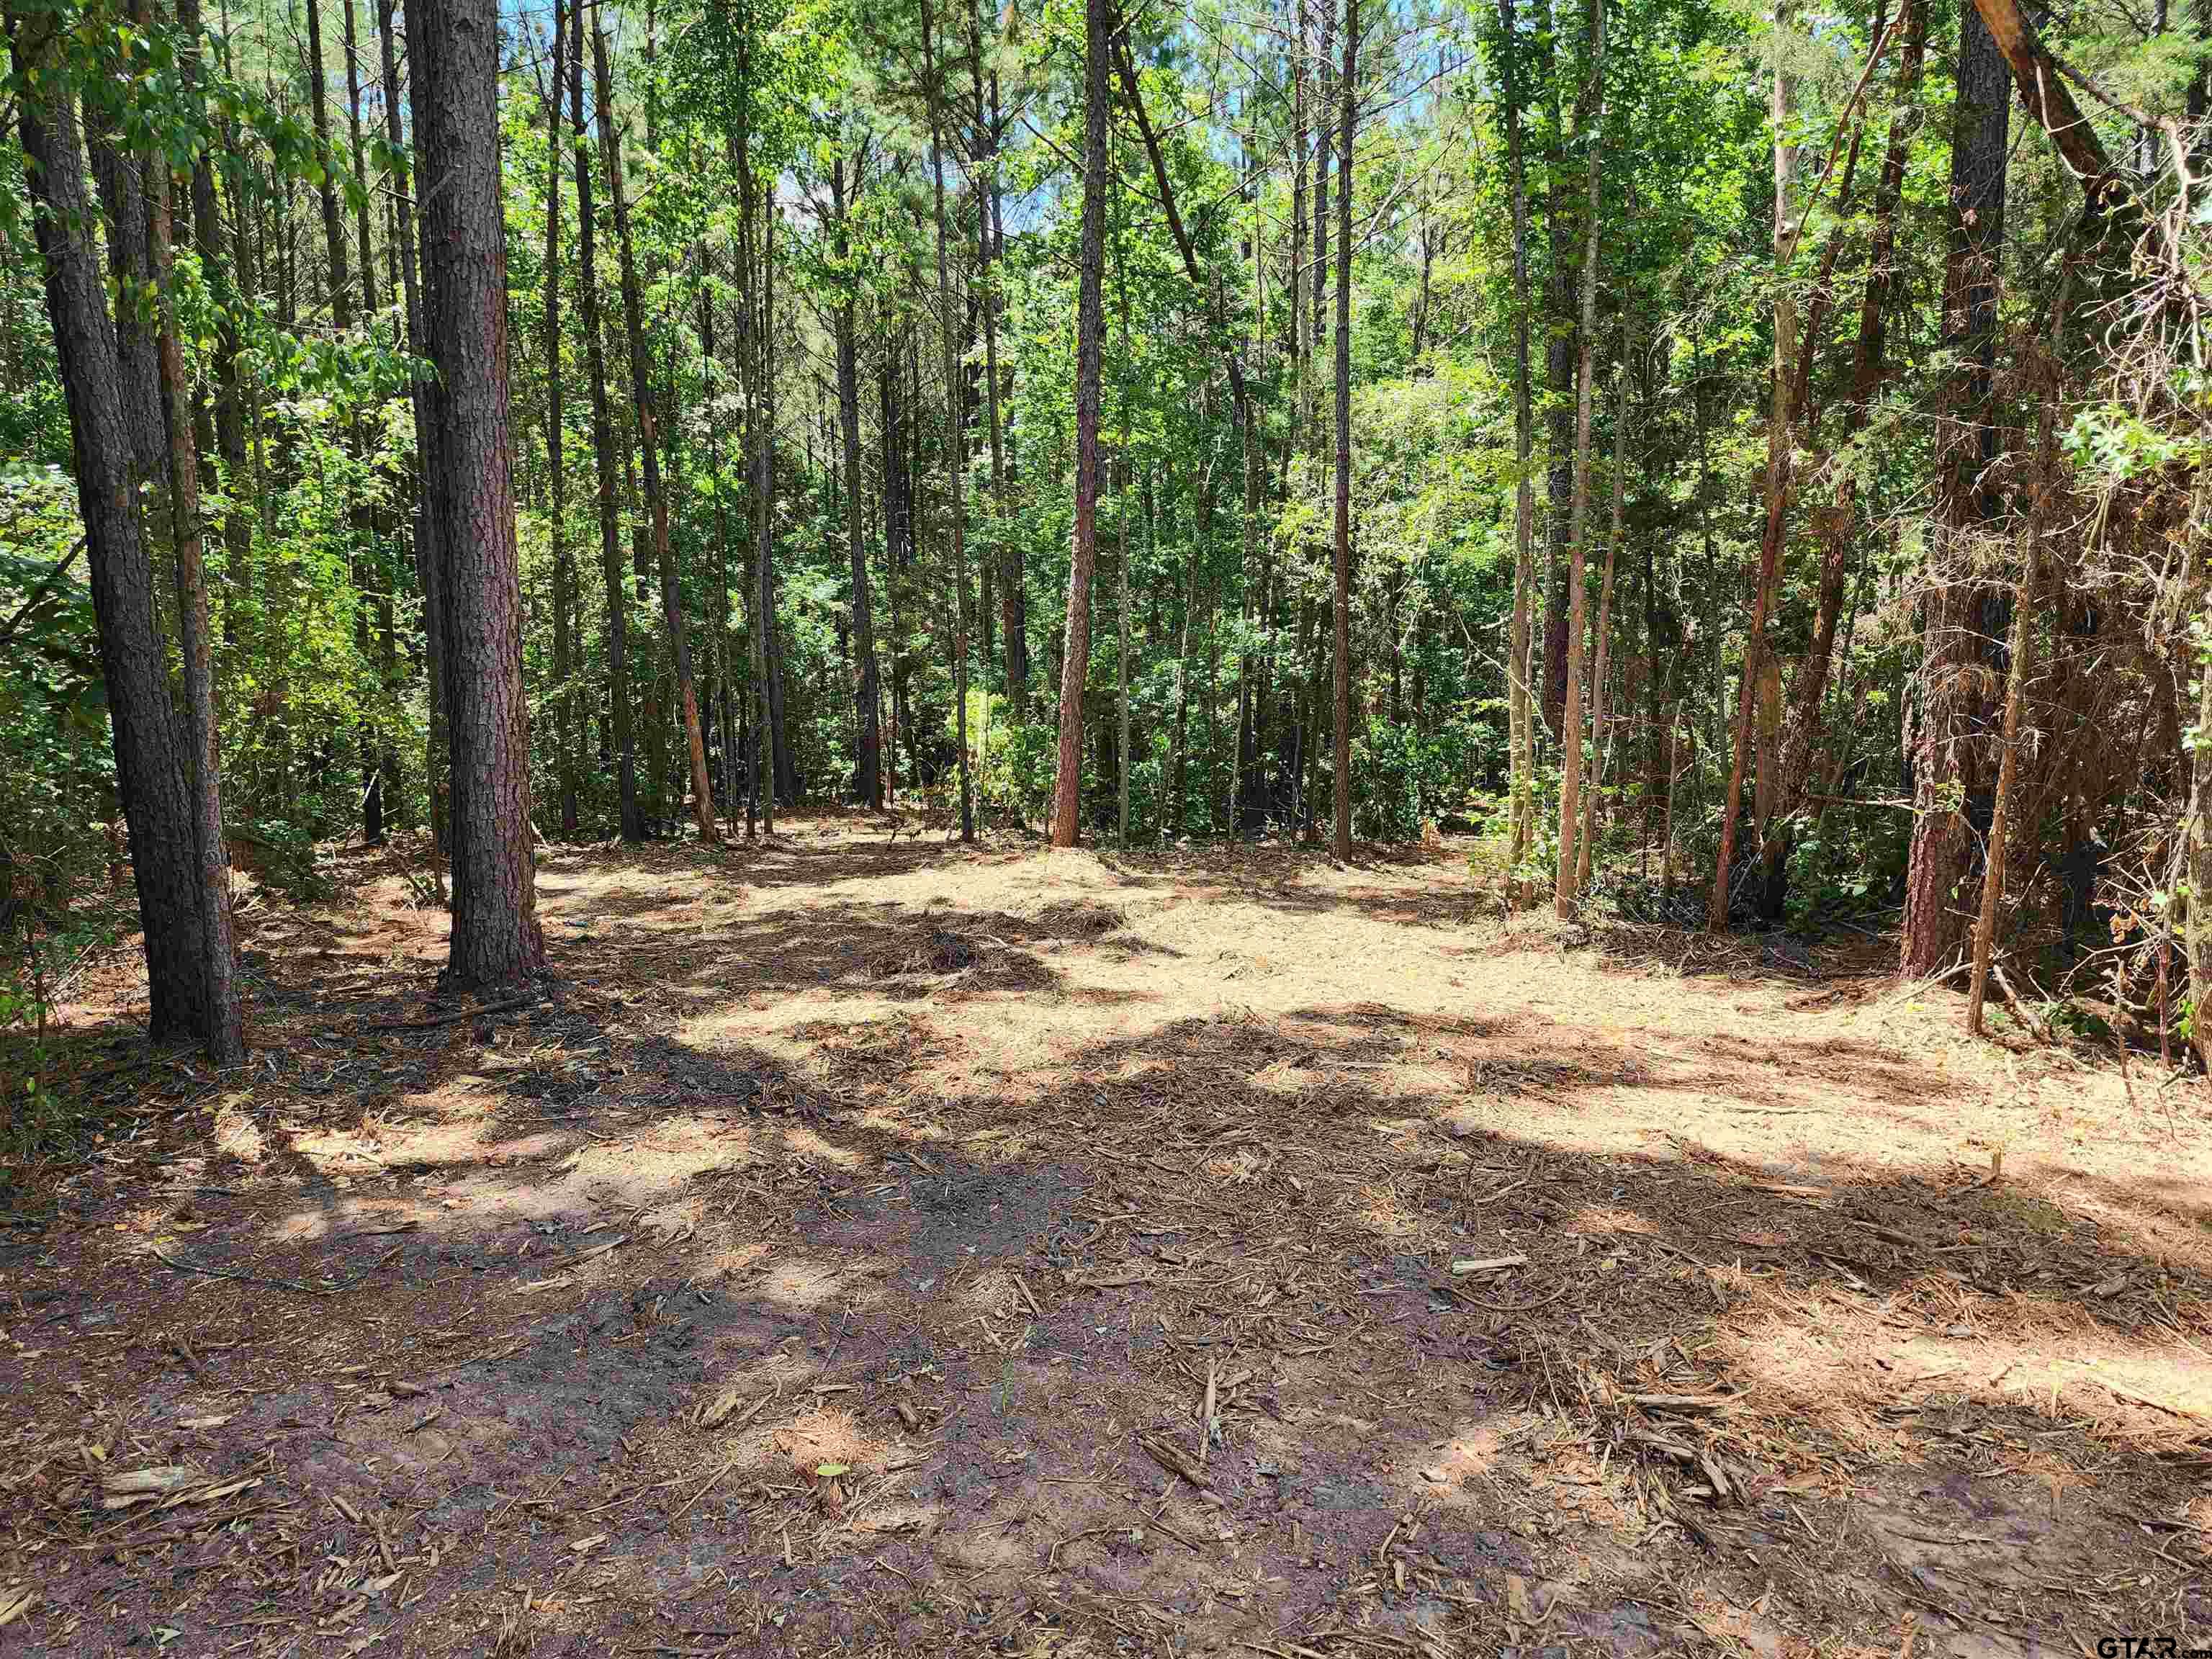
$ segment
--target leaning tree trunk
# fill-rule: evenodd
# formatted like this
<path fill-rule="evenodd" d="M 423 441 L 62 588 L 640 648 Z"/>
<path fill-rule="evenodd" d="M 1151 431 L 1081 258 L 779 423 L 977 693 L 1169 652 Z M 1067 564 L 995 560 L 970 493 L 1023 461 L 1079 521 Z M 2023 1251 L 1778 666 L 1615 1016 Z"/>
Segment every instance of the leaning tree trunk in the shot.
<path fill-rule="evenodd" d="M 498 121 L 499 27 L 495 0 L 413 0 L 407 15 L 416 138 L 425 175 L 439 182 L 422 204 L 423 271 L 429 357 L 438 374 L 428 393 L 431 447 L 425 473 L 444 563 L 446 656 L 451 697 L 453 908 L 447 982 L 454 989 L 514 981 L 544 968 L 544 945 L 535 913 L 526 699 L 521 669 L 521 621 L 507 394 L 507 282 Z"/>
<path fill-rule="evenodd" d="M 52 13 L 9 6 L 6 27 L 21 92 L 17 112 L 61 386 L 70 416 L 80 514 L 84 526 L 120 801 L 127 825 L 149 975 L 151 1036 L 158 1042 L 208 1039 L 216 1029 L 199 908 L 201 878 L 193 807 L 164 668 L 151 561 L 136 500 L 133 442 L 125 410 L 124 366 L 90 229 L 94 222 L 69 81 L 52 59 L 56 50 Z"/>
<path fill-rule="evenodd" d="M 717 842 L 719 830 L 678 573 L 671 540 L 651 362 L 645 335 L 641 295 L 635 260 L 619 139 L 614 123 L 611 78 L 604 27 L 596 11 L 592 31 L 599 135 L 616 235 L 633 396 L 647 507 L 689 759 L 694 821 L 702 842 Z"/>
<path fill-rule="evenodd" d="M 1052 844 L 1063 848 L 1076 844 L 1079 834 L 1084 698 L 1089 661 L 1091 588 L 1096 558 L 1103 325 L 1103 283 L 1106 197 L 1111 185 L 1107 145 L 1109 43 L 1112 21 L 1110 0 L 1086 0 L 1085 173 L 1080 221 L 1076 399 L 1076 489 L 1072 557 L 1062 665 Z"/>

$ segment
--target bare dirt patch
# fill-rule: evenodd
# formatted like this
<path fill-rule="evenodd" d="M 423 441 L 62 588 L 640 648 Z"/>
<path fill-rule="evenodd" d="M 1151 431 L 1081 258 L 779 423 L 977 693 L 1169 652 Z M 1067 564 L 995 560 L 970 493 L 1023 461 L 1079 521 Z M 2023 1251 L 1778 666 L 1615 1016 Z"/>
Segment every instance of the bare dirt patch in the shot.
<path fill-rule="evenodd" d="M 357 859 L 328 911 L 255 906 L 242 927 L 255 1022 L 253 1062 L 222 1076 L 135 1046 L 128 958 L 87 981 L 76 1059 L 102 1139 L 26 1191 L 0 1239 L 1 1651 L 208 1654 L 1011 1653 L 2005 1655 L 2077 1653 L 2119 1632 L 2212 1639 L 2212 1106 L 2204 1091 L 2052 1051 L 1966 1043 L 1949 998 L 1896 994 L 1880 945 L 1837 953 L 1626 927 L 1592 933 L 1512 920 L 1449 850 L 1343 871 L 1276 848 L 1128 857 L 900 841 L 862 818 L 823 817 L 756 849 L 564 849 L 545 861 L 540 899 L 559 976 L 529 1005 L 427 1024 L 443 927 L 390 866 Z"/>

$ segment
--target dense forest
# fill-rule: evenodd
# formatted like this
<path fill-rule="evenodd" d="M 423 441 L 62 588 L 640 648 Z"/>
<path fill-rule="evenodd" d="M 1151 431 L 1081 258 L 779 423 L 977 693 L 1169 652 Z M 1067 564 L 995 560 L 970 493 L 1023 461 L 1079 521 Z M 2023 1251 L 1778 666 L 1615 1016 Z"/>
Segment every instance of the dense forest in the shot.
<path fill-rule="evenodd" d="M 1507 897 L 1696 925 L 1894 924 L 1908 975 L 1972 966 L 2030 1021 L 2082 985 L 2159 1042 L 2212 1046 L 2188 1017 L 2212 969 L 2189 896 L 2209 880 L 2204 478 L 2208 15 L 2098 4 L 2028 17 L 2013 0 L 1447 5 L 1417 0 L 945 9 L 941 0 L 633 0 L 627 5 L 283 0 L 9 0 L 0 198 L 0 810 L 15 940 L 7 1010 L 28 1024 L 86 949 L 143 923 L 154 1032 L 239 1054 L 231 866 L 312 892 L 334 842 L 409 847 L 422 890 L 453 907 L 452 985 L 498 985 L 544 964 L 532 873 L 538 842 L 757 836 L 800 801 L 920 813 L 944 832 L 1140 844 L 1238 836 L 1354 845 L 1468 834 Z"/>

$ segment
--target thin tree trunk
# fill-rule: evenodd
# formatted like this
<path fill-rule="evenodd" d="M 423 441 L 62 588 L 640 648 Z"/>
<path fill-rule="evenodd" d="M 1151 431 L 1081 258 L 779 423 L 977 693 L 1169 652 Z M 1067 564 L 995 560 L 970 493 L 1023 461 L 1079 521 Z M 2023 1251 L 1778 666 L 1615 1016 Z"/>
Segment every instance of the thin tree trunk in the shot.
<path fill-rule="evenodd" d="M 1593 391 L 1593 360 L 1600 233 L 1601 156 L 1604 132 L 1604 0 L 1589 0 L 1589 65 L 1584 102 L 1589 118 L 1582 123 L 1587 178 L 1587 207 L 1577 346 L 1576 430 L 1568 566 L 1569 594 L 1565 699 L 1560 732 L 1562 776 L 1555 908 L 1560 919 L 1571 918 L 1576 908 L 1582 756 L 1582 689 L 1586 622 L 1586 558 Z"/>
<path fill-rule="evenodd" d="M 178 617 L 178 648 L 182 671 L 185 776 L 191 823 L 204 1007 L 201 1038 L 209 1058 L 220 1066 L 242 1060 L 246 1053 L 234 969 L 230 876 L 222 819 L 220 735 L 216 713 L 211 642 L 192 410 L 195 398 L 186 372 L 175 306 L 171 175 L 159 156 L 146 161 L 143 174 L 149 208 L 149 256 L 157 301 L 159 366 L 167 426 L 173 580 Z M 149 36 L 154 27 L 150 0 L 137 0 L 137 21 Z M 197 65 L 197 37 L 185 42 L 187 65 Z"/>
<path fill-rule="evenodd" d="M 572 683 L 575 670 L 571 619 L 576 605 L 576 577 L 566 531 L 565 436 L 560 299 L 560 244 L 564 52 L 581 50 L 580 12 L 573 42 L 567 33 L 568 15 L 559 0 L 554 0 L 553 46 L 547 94 L 547 157 L 544 331 L 547 379 L 546 437 L 550 492 L 550 529 L 553 568 L 554 678 L 557 688 L 555 708 L 562 832 L 570 837 L 577 831 L 576 710 Z"/>
<path fill-rule="evenodd" d="M 1516 0 L 1499 0 L 1500 58 L 1512 200 L 1516 455 L 1514 599 L 1508 657 L 1510 809 L 1508 868 L 1516 871 L 1528 856 L 1535 835 L 1534 739 L 1529 680 L 1532 611 L 1534 600 L 1534 536 L 1533 422 L 1530 386 L 1530 300 L 1528 259 L 1528 208 L 1520 89 L 1516 77 L 1519 53 Z M 1520 902 L 1526 904 L 1529 896 L 1526 881 L 1518 884 Z"/>
<path fill-rule="evenodd" d="M 413 0 L 407 16 L 416 135 L 426 175 L 439 181 L 423 205 L 424 296 L 430 359 L 439 375 L 428 392 L 431 447 L 426 471 L 444 564 L 445 629 L 452 708 L 453 916 L 447 982 L 454 990 L 514 981 L 543 969 L 545 949 L 535 914 L 526 701 L 521 673 L 521 622 L 508 421 L 506 258 L 498 129 L 499 28 L 495 0 Z"/>
<path fill-rule="evenodd" d="M 1723 802 L 1714 884 L 1709 901 L 1708 928 L 1717 933 L 1728 928 L 1732 864 L 1743 784 L 1753 742 L 1753 719 L 1765 653 L 1766 624 L 1778 581 L 1790 483 L 1794 386 L 1796 373 L 1796 319 L 1795 296 L 1789 282 L 1789 267 L 1795 252 L 1792 186 L 1796 150 L 1789 139 L 1791 109 L 1790 83 L 1778 56 L 1771 82 L 1771 111 L 1773 166 L 1773 341 L 1764 529 L 1738 697 L 1731 763 Z M 1778 37 L 1789 21 L 1790 0 L 1776 0 L 1771 19 Z"/>
<path fill-rule="evenodd" d="M 1998 910 L 2003 890 L 2010 816 L 2016 775 L 2024 696 L 2033 641 L 2033 618 L 2041 577 L 2042 546 L 2057 463 L 2056 421 L 2057 386 L 2047 383 L 2042 388 L 2039 416 L 2038 472 L 2032 497 L 2025 568 L 2014 599 L 2000 765 L 1995 790 L 1978 915 L 1974 933 L 1966 1026 L 1970 1033 L 1980 1035 Z M 2063 337 L 2064 302 L 2062 297 L 2051 331 L 2053 339 Z"/>
<path fill-rule="evenodd" d="M 852 637 L 856 665 L 856 784 L 862 804 L 880 811 L 884 807 L 881 768 L 881 740 L 878 714 L 880 693 L 869 575 L 863 533 L 860 496 L 861 448 L 857 339 L 859 272 L 847 268 L 842 273 L 844 284 L 836 312 L 836 376 L 843 458 L 847 480 L 845 516 L 852 588 Z M 832 161 L 831 180 L 837 256 L 842 266 L 851 261 L 850 214 L 857 206 L 862 184 L 856 162 L 850 199 L 845 194 L 845 159 L 841 154 Z M 994 368 L 992 408 L 994 488 L 997 477 L 998 430 Z"/>
<path fill-rule="evenodd" d="M 1085 173 L 1080 221 L 1076 399 L 1077 473 L 1072 558 L 1061 673 L 1058 753 L 1051 843 L 1063 848 L 1075 845 L 1079 835 L 1084 699 L 1089 659 L 1091 588 L 1096 556 L 1103 347 L 1103 272 L 1107 194 L 1110 185 L 1107 140 L 1110 0 L 1086 0 Z"/>
<path fill-rule="evenodd" d="M 641 295 L 635 266 L 619 138 L 614 121 L 611 79 L 604 28 L 597 11 L 592 26 L 598 129 L 617 240 L 635 411 L 647 509 L 689 760 L 693 819 L 702 842 L 719 840 L 719 829 L 678 573 L 671 538 L 651 361 L 645 334 Z"/>
<path fill-rule="evenodd" d="M 1599 807 L 1609 747 L 1607 703 L 1611 611 L 1619 549 L 1623 532 L 1626 465 L 1629 434 L 1625 373 L 1632 346 L 1624 328 L 1622 358 L 1615 371 L 1613 401 L 1615 427 L 1610 530 L 1602 570 L 1590 683 L 1591 696 L 1592 772 L 1585 795 L 1582 831 L 1577 854 L 1577 891 L 1586 890 L 1592 878 Z"/>
<path fill-rule="evenodd" d="M 950 535 L 954 617 L 956 750 L 961 840 L 969 843 L 975 838 L 968 735 L 968 648 L 967 635 L 963 420 L 961 414 L 960 349 L 948 257 L 948 230 L 943 160 L 944 105 L 940 72 L 935 56 L 931 0 L 921 0 L 925 77 L 928 92 L 935 228 L 935 253 L 941 330 L 945 404 L 945 462 L 950 504 Z"/>
<path fill-rule="evenodd" d="M 428 702 L 424 764 L 431 832 L 429 858 L 432 883 L 442 902 L 447 897 L 445 859 L 449 845 L 449 798 L 445 772 L 450 744 L 442 588 L 443 557 L 438 548 L 436 523 L 429 509 L 427 465 L 430 445 L 427 386 L 419 377 L 410 380 L 410 398 L 418 457 L 415 493 L 415 552 L 424 611 Z M 408 153 L 402 144 L 399 84 L 392 0 L 377 0 L 387 151 L 392 161 L 398 235 L 396 242 L 403 288 L 408 348 L 411 356 L 422 359 L 428 351 L 416 264 L 418 231 Z"/>
<path fill-rule="evenodd" d="M 1822 527 L 1822 557 L 1810 647 L 1791 687 L 1790 708 L 1784 730 L 1774 817 L 1765 836 L 1762 910 L 1771 918 L 1780 913 L 1792 824 L 1802 804 L 1820 737 L 1839 619 L 1843 617 L 1850 556 L 1858 527 L 1856 468 L 1838 467 L 1833 501 Z M 1842 453 L 1862 432 L 1886 371 L 1887 323 L 1896 281 L 1896 222 L 1912 137 L 1918 124 L 1917 101 L 1925 49 L 1926 0 L 1905 0 L 1905 10 L 1899 20 L 1905 38 L 1898 89 L 1899 103 L 1891 120 L 1883 170 L 1877 185 L 1851 380 L 1839 434 L 1831 449 Z"/>
<path fill-rule="evenodd" d="M 1352 857 L 1351 768 L 1351 653 L 1350 596 L 1352 552 L 1351 505 L 1352 465 L 1350 324 L 1351 315 L 1352 201 L 1357 108 L 1357 52 L 1360 30 L 1359 0 L 1345 0 L 1343 58 L 1340 88 L 1340 137 L 1339 151 L 1335 358 L 1335 515 L 1334 560 L 1334 855 L 1340 864 Z"/>
<path fill-rule="evenodd" d="M 568 63 L 578 224 L 578 288 L 591 392 L 602 574 L 607 605 L 607 668 L 617 759 L 620 835 L 626 843 L 639 844 L 645 839 L 645 823 L 637 790 L 636 750 L 628 635 L 628 599 L 620 534 L 619 483 L 595 261 L 596 232 L 584 91 L 583 58 L 580 42 Z"/>
<path fill-rule="evenodd" d="M 1123 852 L 1129 847 L 1131 714 L 1129 685 L 1129 598 L 1128 537 L 1130 467 L 1130 390 L 1125 386 L 1120 390 L 1120 429 L 1117 448 L 1118 487 L 1115 495 L 1118 581 L 1117 696 L 1118 715 L 1116 756 L 1118 772 L 1117 841 Z M 1125 260 L 1116 260 L 1116 271 L 1121 351 L 1125 374 L 1130 363 L 1129 306 Z"/>

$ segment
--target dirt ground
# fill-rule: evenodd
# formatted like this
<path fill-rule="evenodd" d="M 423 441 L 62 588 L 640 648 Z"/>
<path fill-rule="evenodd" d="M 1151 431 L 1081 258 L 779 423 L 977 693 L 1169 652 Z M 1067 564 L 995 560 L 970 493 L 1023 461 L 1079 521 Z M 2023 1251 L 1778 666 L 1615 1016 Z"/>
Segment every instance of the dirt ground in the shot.
<path fill-rule="evenodd" d="M 256 898 L 241 921 L 255 1055 L 220 1077 L 138 1043 L 128 949 L 79 991 L 70 1061 L 105 1133 L 76 1163 L 0 1203 L 0 1653 L 226 1655 L 1008 1654 L 1945 1656 L 2091 1655 L 2107 1635 L 2212 1638 L 2212 1094 L 2143 1061 L 1963 1039 L 1954 994 L 1897 990 L 1883 941 L 1836 949 L 1504 917 L 1457 847 L 1340 870 L 1282 848 L 1111 855 L 999 841 L 973 851 L 836 815 L 803 820 L 765 848 L 557 850 L 541 866 L 541 908 L 557 975 L 538 1000 L 472 1016 L 432 1000 L 444 927 L 385 856 L 349 855 L 337 903 L 310 912 Z"/>

